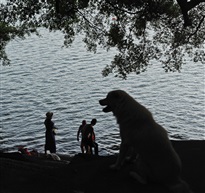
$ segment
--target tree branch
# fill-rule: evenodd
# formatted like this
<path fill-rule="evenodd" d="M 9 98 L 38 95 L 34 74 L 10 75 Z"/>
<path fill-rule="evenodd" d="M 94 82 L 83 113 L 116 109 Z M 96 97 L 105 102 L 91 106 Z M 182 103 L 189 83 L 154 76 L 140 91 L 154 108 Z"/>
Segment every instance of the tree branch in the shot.
<path fill-rule="evenodd" d="M 116 6 L 112 3 L 108 1 L 106 3 L 110 5 L 112 8 L 113 6 L 114 11 L 116 8 L 118 10 L 126 13 L 132 15 L 138 14 L 140 11 L 133 12 L 123 9 L 120 8 Z"/>
<path fill-rule="evenodd" d="M 59 14 L 59 3 L 60 5 L 59 0 L 55 0 L 55 3 L 56 13 Z"/>
<path fill-rule="evenodd" d="M 189 35 L 188 40 L 189 42 L 189 39 L 197 33 L 201 26 L 201 25 L 205 19 L 205 15 L 204 14 L 198 25 L 196 28 L 196 29 L 193 33 Z"/>
<path fill-rule="evenodd" d="M 184 21 L 184 25 L 185 27 L 193 25 L 192 24 L 192 23 L 188 15 L 188 11 L 190 10 L 202 2 L 205 2 L 205 0 L 192 0 L 188 2 L 187 0 L 177 0 L 178 3 L 181 9 L 183 15 Z"/>
<path fill-rule="evenodd" d="M 190 10 L 202 2 L 205 2 L 205 0 L 192 0 L 188 2 L 187 1 L 187 6 L 188 12 Z"/>

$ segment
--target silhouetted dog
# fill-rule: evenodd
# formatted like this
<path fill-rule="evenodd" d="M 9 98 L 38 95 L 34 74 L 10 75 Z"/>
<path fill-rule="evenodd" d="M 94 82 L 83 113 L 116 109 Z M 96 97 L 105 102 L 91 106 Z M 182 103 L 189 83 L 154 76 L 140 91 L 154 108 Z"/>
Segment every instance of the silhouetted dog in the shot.
<path fill-rule="evenodd" d="M 119 125 L 121 140 L 120 150 L 118 158 L 115 164 L 110 167 L 113 169 L 120 169 L 126 157 L 128 151 L 131 147 L 134 153 L 138 153 L 140 155 L 137 161 L 135 170 L 130 174 L 135 178 L 142 183 L 147 183 L 147 179 L 159 183 L 163 183 L 169 186 L 169 187 L 174 193 L 181 192 L 190 192 L 187 184 L 181 180 L 180 176 L 181 168 L 181 162 L 179 157 L 173 148 L 166 131 L 162 126 L 155 122 L 150 111 L 140 104 L 129 95 L 125 92 L 121 90 L 116 90 L 108 93 L 107 97 L 99 101 L 100 105 L 105 106 L 103 110 L 105 112 L 112 112 L 116 118 Z"/>

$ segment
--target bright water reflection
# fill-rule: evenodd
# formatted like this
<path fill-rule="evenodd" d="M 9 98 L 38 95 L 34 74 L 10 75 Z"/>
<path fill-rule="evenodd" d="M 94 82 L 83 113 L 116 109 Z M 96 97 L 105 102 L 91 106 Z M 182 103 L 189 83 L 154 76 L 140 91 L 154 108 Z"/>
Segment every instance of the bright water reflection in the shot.
<path fill-rule="evenodd" d="M 43 124 L 46 111 L 53 111 L 55 124 L 60 128 L 56 137 L 58 152 L 73 154 L 80 152 L 79 142 L 76 139 L 77 130 L 82 120 L 85 119 L 89 122 L 93 117 L 97 118 L 98 122 L 95 128 L 97 140 L 101 155 L 115 153 L 118 148 L 120 141 L 118 127 L 114 118 L 111 113 L 104 114 L 101 107 L 98 103 L 99 99 L 104 98 L 108 91 L 115 89 L 122 89 L 128 92 L 141 103 L 151 110 L 155 119 L 167 129 L 171 138 L 182 139 L 205 139 L 205 118 L 204 66 L 200 64 L 189 63 L 184 66 L 181 73 L 164 73 L 163 69 L 156 63 L 146 72 L 140 75 L 130 75 L 126 81 L 111 77 L 103 78 L 101 74 L 103 67 L 111 62 L 115 51 L 106 52 L 100 49 L 97 54 L 88 53 L 78 37 L 70 48 L 60 48 L 63 44 L 63 36 L 59 33 L 49 33 L 43 30 L 43 36 L 40 38 L 33 36 L 23 41 L 16 40 L 9 44 L 7 48 L 11 62 L 11 66 L 1 66 L 1 100 L 0 123 L 1 121 L 0 136 L 1 149 L 16 150 L 17 145 L 24 145 L 30 149 L 34 148 L 43 153 L 44 141 L 44 126 Z"/>

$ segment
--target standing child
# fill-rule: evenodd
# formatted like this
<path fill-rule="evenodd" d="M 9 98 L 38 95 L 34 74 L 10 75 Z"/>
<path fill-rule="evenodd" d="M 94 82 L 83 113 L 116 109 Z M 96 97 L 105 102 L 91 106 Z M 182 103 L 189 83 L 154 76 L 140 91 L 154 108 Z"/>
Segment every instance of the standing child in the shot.
<path fill-rule="evenodd" d="M 84 129 L 85 129 L 84 133 L 85 137 L 85 140 L 86 152 L 92 154 L 92 147 L 94 147 L 95 155 L 98 155 L 98 145 L 95 141 L 95 133 L 93 127 L 97 122 L 97 120 L 96 119 L 92 119 L 91 124 L 87 124 Z"/>
<path fill-rule="evenodd" d="M 83 139 L 84 133 L 84 128 L 86 124 L 86 120 L 83 120 L 81 125 L 79 127 L 77 134 L 77 141 L 79 141 L 79 136 L 81 132 L 81 145 L 80 145 L 82 153 L 84 153 L 85 149 L 85 145 L 83 141 L 85 140 Z"/>

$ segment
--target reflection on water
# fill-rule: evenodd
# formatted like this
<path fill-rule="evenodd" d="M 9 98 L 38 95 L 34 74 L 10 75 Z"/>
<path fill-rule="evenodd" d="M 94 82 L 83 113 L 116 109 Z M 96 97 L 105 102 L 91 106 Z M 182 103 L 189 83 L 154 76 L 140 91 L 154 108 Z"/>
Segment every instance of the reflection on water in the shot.
<path fill-rule="evenodd" d="M 102 112 L 102 107 L 98 104 L 99 99 L 104 98 L 108 91 L 115 89 L 121 89 L 125 90 L 152 112 L 155 119 L 168 130 L 170 138 L 183 139 L 205 139 L 204 128 L 205 118 L 204 66 L 200 64 L 187 63 L 181 73 L 164 73 L 162 68 L 156 62 L 151 66 L 148 71 L 140 75 L 132 75 L 128 76 L 128 80 L 124 81 L 110 76 L 103 79 L 101 72 L 104 66 L 110 63 L 115 51 L 106 52 L 100 49 L 97 54 L 88 53 L 78 37 L 70 48 L 62 48 L 63 42 L 63 36 L 59 33 L 49 33 L 46 31 L 42 31 L 44 35 L 40 38 L 33 36 L 23 41 L 13 41 L 7 48 L 11 62 L 11 66 L 1 66 L 1 86 L 0 137 L 1 149 L 16 150 L 18 145 L 23 145 L 29 148 L 34 148 L 43 153 L 45 136 L 44 135 L 45 129 L 43 124 L 46 111 L 53 111 L 54 115 L 53 119 L 59 130 L 56 137 L 57 145 L 57 151 L 63 153 L 75 154 L 80 152 L 80 142 L 77 141 L 77 130 L 83 119 L 86 119 L 88 123 L 92 118 L 96 118 L 98 122 L 95 127 L 96 136 L 101 155 L 116 153 L 119 147 L 120 141 L 119 133 L 115 118 L 109 113 L 106 114 Z"/>

